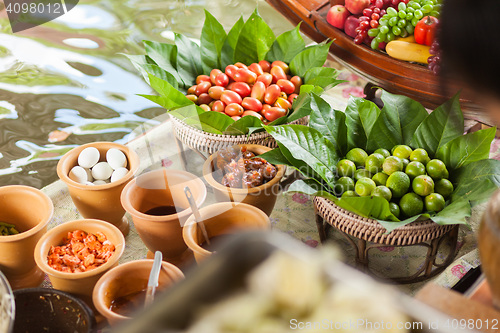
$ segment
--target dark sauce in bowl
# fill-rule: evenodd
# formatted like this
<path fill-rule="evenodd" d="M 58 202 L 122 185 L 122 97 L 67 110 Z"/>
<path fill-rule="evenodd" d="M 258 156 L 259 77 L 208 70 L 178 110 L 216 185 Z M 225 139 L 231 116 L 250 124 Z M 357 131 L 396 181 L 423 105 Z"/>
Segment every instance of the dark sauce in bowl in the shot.
<path fill-rule="evenodd" d="M 114 312 L 123 316 L 130 317 L 136 312 L 140 309 L 144 307 L 147 290 L 148 289 L 144 289 L 139 291 L 128 294 L 117 298 L 112 301 L 110 306 L 110 310 Z"/>
<path fill-rule="evenodd" d="M 170 215 L 175 214 L 184 210 L 185 209 L 176 206 L 166 205 L 164 206 L 160 206 L 152 208 L 146 211 L 144 214 L 158 216 Z"/>

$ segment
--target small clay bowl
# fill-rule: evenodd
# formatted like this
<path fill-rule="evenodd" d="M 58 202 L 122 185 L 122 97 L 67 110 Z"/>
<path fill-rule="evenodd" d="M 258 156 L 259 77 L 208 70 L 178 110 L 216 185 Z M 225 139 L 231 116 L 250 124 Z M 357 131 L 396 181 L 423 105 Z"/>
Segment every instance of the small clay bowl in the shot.
<path fill-rule="evenodd" d="M 249 204 L 258 208 L 265 212 L 269 216 L 274 208 L 279 190 L 280 192 L 279 184 L 285 172 L 285 165 L 277 165 L 277 173 L 275 177 L 266 183 L 260 186 L 252 188 L 236 188 L 226 187 L 214 178 L 216 157 L 218 153 L 214 153 L 206 160 L 203 166 L 203 176 L 207 183 L 213 188 L 215 197 L 218 202 L 240 202 Z M 261 145 L 247 144 L 240 144 L 239 147 L 245 147 L 256 155 L 260 155 L 272 149 Z"/>
<path fill-rule="evenodd" d="M 123 253 L 125 246 L 125 240 L 123 235 L 119 229 L 113 225 L 105 221 L 89 219 L 84 219 L 67 222 L 50 229 L 38 242 L 35 249 L 35 260 L 40 269 L 47 274 L 54 288 L 76 295 L 80 297 L 91 304 L 91 299 L 93 288 L 101 276 L 110 269 L 118 265 L 118 261 Z M 48 265 L 47 259 L 51 246 L 58 246 L 62 244 L 64 239 L 68 233 L 76 230 L 80 230 L 94 234 L 101 231 L 115 247 L 115 251 L 105 263 L 96 268 L 83 272 L 62 272 L 55 269 Z"/>
<path fill-rule="evenodd" d="M 14 332 L 32 333 L 39 332 L 82 333 L 87 333 L 92 332 L 96 324 L 95 317 L 91 309 L 82 301 L 64 292 L 58 290 L 46 288 L 30 288 L 28 289 L 21 289 L 14 292 L 15 301 L 17 310 L 14 325 Z"/>
<path fill-rule="evenodd" d="M 131 318 L 115 312 L 110 309 L 114 301 L 118 299 L 123 299 L 128 295 L 134 294 L 146 290 L 150 273 L 154 260 L 150 259 L 145 259 L 128 262 L 120 265 L 110 270 L 100 278 L 95 287 L 93 293 L 93 302 L 96 309 L 107 319 L 110 324 L 115 324 L 119 322 Z M 169 287 L 177 281 L 183 279 L 184 276 L 180 269 L 170 263 L 163 261 L 160 272 L 158 286 L 156 290 L 156 295 Z M 141 298 L 136 298 L 138 307 L 134 310 L 140 311 L 144 306 Z"/>
<path fill-rule="evenodd" d="M 259 229 L 270 229 L 270 224 L 269 217 L 261 210 L 251 205 L 243 203 L 217 203 L 202 208 L 199 210 L 201 218 L 205 226 L 209 239 L 213 241 L 222 236 L 247 231 Z M 196 262 L 199 263 L 211 255 L 212 252 L 200 246 L 206 241 L 199 226 L 196 222 L 193 214 L 187 221 L 183 229 L 183 238 L 189 248 L 193 251 Z"/>
<path fill-rule="evenodd" d="M 13 289 L 32 287 L 36 287 L 42 283 L 44 278 L 44 274 L 37 266 L 34 259 L 33 252 L 38 241 L 47 230 L 47 226 L 53 215 L 53 204 L 49 197 L 39 190 L 28 186 L 13 185 L 0 187 L 0 221 L 15 225 L 16 229 L 21 233 L 14 235 L 4 236 L 0 236 L 0 270 L 4 273 Z"/>
<path fill-rule="evenodd" d="M 164 260 L 181 266 L 187 254 L 191 255 L 182 237 L 182 227 L 187 219 L 192 213 L 185 195 L 184 188 L 189 187 L 198 207 L 202 205 L 206 197 L 206 186 L 199 177 L 185 171 L 161 168 L 140 175 L 127 184 L 122 193 L 121 198 L 123 206 L 132 217 L 136 229 L 140 237 L 151 253 L 158 251 L 162 252 Z M 174 206 L 178 208 L 175 214 L 161 215 L 145 214 L 151 210 L 163 206 Z"/>
<path fill-rule="evenodd" d="M 124 217 L 125 211 L 120 202 L 120 196 L 122 191 L 125 186 L 134 176 L 140 165 L 140 161 L 138 155 L 132 150 L 126 146 L 121 144 L 110 142 L 95 142 L 76 147 L 65 154 L 58 163 L 57 168 L 58 177 L 66 184 L 73 202 L 82 216 L 88 219 L 98 219 L 106 221 L 114 225 L 120 229 L 125 236 L 128 234 L 130 226 L 128 220 Z M 114 148 L 118 149 L 124 153 L 127 159 L 127 167 L 129 171 L 124 177 L 116 181 L 101 185 L 87 185 L 76 182 L 69 178 L 69 173 L 72 168 L 77 165 L 78 156 L 86 147 L 94 147 L 98 149 L 100 153 L 100 162 L 106 160 L 106 153 L 109 149 Z"/>

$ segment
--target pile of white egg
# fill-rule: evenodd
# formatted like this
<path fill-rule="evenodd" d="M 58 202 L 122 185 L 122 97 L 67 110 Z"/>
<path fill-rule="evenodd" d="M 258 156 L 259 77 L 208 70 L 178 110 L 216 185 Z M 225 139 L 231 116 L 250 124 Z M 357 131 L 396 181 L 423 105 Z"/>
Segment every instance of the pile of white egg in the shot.
<path fill-rule="evenodd" d="M 106 153 L 106 162 L 99 162 L 100 158 L 100 153 L 96 147 L 87 147 L 81 151 L 78 157 L 78 165 L 72 168 L 69 173 L 69 178 L 81 184 L 94 185 L 101 185 L 116 181 L 124 177 L 128 173 L 127 164 L 127 159 L 124 153 L 118 149 L 114 148 L 109 149 Z"/>

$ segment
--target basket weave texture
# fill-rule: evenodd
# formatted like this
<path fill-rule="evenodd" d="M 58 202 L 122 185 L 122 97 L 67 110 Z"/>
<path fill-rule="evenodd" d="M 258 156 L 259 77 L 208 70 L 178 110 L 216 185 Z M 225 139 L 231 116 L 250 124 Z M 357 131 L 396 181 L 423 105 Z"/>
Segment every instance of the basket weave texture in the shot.
<path fill-rule="evenodd" d="M 190 148 L 205 153 L 212 154 L 224 148 L 238 144 L 257 144 L 266 146 L 272 148 L 276 148 L 278 143 L 266 132 L 260 132 L 249 135 L 222 135 L 205 132 L 188 125 L 178 118 L 171 116 L 175 137 Z M 309 120 L 308 117 L 304 117 L 287 124 L 307 125 Z"/>
<path fill-rule="evenodd" d="M 413 245 L 433 240 L 442 236 L 452 229 L 455 225 L 439 225 L 431 220 L 417 221 L 396 229 L 389 233 L 386 233 L 386 229 L 375 220 L 363 217 L 339 207 L 329 200 L 321 197 L 314 197 L 314 203 L 317 213 L 328 223 L 347 234 L 366 241 L 391 246 L 402 246 Z"/>

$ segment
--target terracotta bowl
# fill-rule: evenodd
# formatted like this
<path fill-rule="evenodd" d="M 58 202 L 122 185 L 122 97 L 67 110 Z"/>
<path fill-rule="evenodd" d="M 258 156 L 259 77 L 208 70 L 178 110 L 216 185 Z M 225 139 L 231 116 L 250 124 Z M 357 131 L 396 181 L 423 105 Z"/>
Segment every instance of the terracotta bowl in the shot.
<path fill-rule="evenodd" d="M 96 324 L 94 314 L 90 308 L 81 300 L 68 294 L 58 290 L 46 288 L 29 288 L 15 291 L 14 294 L 17 311 L 14 326 L 14 332 L 31 332 L 44 329 L 44 331 L 50 332 L 73 333 L 88 333 L 93 332 Z"/>
<path fill-rule="evenodd" d="M 54 288 L 79 296 L 90 304 L 92 292 L 96 283 L 103 274 L 112 268 L 118 265 L 118 261 L 123 253 L 125 246 L 125 240 L 123 235 L 119 229 L 113 225 L 104 221 L 89 219 L 85 219 L 67 222 L 50 229 L 38 242 L 35 249 L 35 259 L 36 263 L 48 276 Z M 64 239 L 68 233 L 76 230 L 81 230 L 90 233 L 102 232 L 115 247 L 115 252 L 107 261 L 107 262 L 96 268 L 88 271 L 75 273 L 59 271 L 49 266 L 47 262 L 47 257 L 51 246 L 57 246 L 62 244 Z"/>
<path fill-rule="evenodd" d="M 164 259 L 178 265 L 186 255 L 187 247 L 182 238 L 182 227 L 187 219 L 192 213 L 184 192 L 187 185 L 190 189 L 199 208 L 206 198 L 206 187 L 201 179 L 190 173 L 179 170 L 170 170 L 162 168 L 141 175 L 132 180 L 124 189 L 121 196 L 123 206 L 132 216 L 135 228 L 148 249 L 152 252 L 161 251 Z M 150 209 L 166 205 L 175 206 L 179 209 L 176 214 L 164 215 L 154 215 L 146 214 Z"/>
<path fill-rule="evenodd" d="M 283 176 L 285 171 L 285 165 L 277 165 L 277 174 L 272 180 L 260 186 L 246 189 L 240 188 L 232 188 L 222 185 L 219 181 L 214 178 L 215 164 L 217 153 L 215 153 L 206 160 L 203 166 L 203 175 L 205 180 L 213 189 L 216 200 L 220 202 L 243 202 L 259 208 L 269 216 L 273 209 L 280 189 L 279 187 L 279 183 Z M 272 149 L 271 148 L 259 145 L 247 144 L 243 145 L 238 145 L 240 148 L 244 146 L 250 151 L 257 155 L 264 153 Z"/>
<path fill-rule="evenodd" d="M 39 190 L 31 187 L 15 185 L 0 187 L 0 221 L 15 225 L 20 234 L 5 236 L 0 236 L 0 270 L 4 273 L 13 289 L 39 286 L 43 282 L 44 274 L 37 266 L 34 259 L 33 252 L 38 241 L 47 230 L 47 225 L 51 219 L 53 214 L 53 204 L 49 197 Z"/>
<path fill-rule="evenodd" d="M 209 239 L 213 241 L 211 245 L 217 246 L 216 242 L 221 240 L 220 237 L 225 235 L 252 230 L 261 229 L 270 229 L 270 224 L 269 217 L 261 210 L 248 204 L 242 203 L 216 203 L 200 209 L 200 215 L 206 229 Z M 184 240 L 188 246 L 193 252 L 197 263 L 199 263 L 211 255 L 213 253 L 201 246 L 205 241 L 202 231 L 194 219 L 194 214 L 187 221 L 183 229 L 183 236 Z"/>
<path fill-rule="evenodd" d="M 131 318 L 113 311 L 110 308 L 117 299 L 133 299 L 126 296 L 146 290 L 150 273 L 154 260 L 150 259 L 145 259 L 128 262 L 120 265 L 110 270 L 100 278 L 95 287 L 93 293 L 93 302 L 96 309 L 107 319 L 110 324 L 115 324 L 119 322 Z M 160 293 L 169 287 L 177 281 L 183 279 L 184 276 L 180 269 L 170 263 L 163 261 L 156 293 Z M 138 297 L 136 302 L 141 305 L 134 310 L 138 311 L 142 309 L 142 298 Z"/>
<path fill-rule="evenodd" d="M 82 216 L 88 219 L 99 219 L 109 222 L 119 228 L 126 237 L 129 231 L 129 225 L 128 220 L 124 217 L 125 211 L 120 202 L 120 196 L 121 192 L 127 183 L 133 178 L 139 167 L 140 163 L 138 155 L 132 150 L 126 146 L 111 142 L 96 142 L 83 145 L 75 148 L 65 154 L 58 163 L 57 168 L 58 177 L 66 184 L 73 202 Z M 127 167 L 129 171 L 123 178 L 111 183 L 100 185 L 87 185 L 76 182 L 69 178 L 69 173 L 72 168 L 77 165 L 78 157 L 81 151 L 88 147 L 94 147 L 98 149 L 100 153 L 100 161 L 105 161 L 106 152 L 113 147 L 120 150 L 127 156 Z"/>

